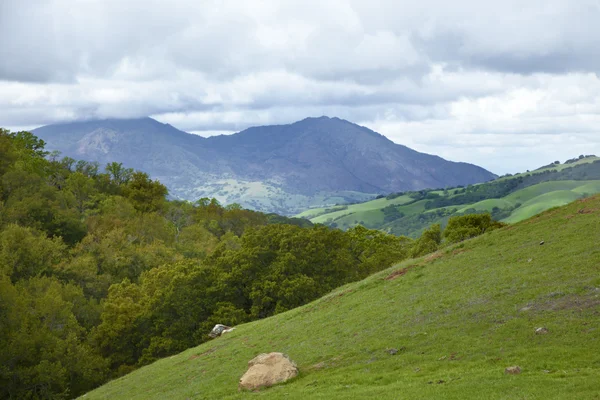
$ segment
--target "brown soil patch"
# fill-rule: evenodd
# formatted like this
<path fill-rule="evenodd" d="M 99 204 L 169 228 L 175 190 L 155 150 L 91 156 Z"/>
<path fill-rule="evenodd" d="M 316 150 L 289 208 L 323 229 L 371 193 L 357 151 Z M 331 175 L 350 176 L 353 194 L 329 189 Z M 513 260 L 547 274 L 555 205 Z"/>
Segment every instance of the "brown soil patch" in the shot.
<path fill-rule="evenodd" d="M 406 267 L 399 270 L 397 270 L 391 273 L 391 274 L 384 278 L 384 280 L 391 280 L 395 279 L 400 276 L 402 276 L 406 274 L 410 267 Z"/>
<path fill-rule="evenodd" d="M 440 258 L 444 256 L 444 253 L 440 251 L 438 251 L 427 256 L 424 260 L 426 262 L 430 262 Z"/>
<path fill-rule="evenodd" d="M 588 197 L 577 200 L 578 203 L 584 203 L 598 199 L 597 198 L 597 196 L 592 196 L 594 197 Z"/>
<path fill-rule="evenodd" d="M 593 209 L 586 208 L 578 210 L 579 215 L 580 214 L 589 214 L 594 213 L 599 210 L 595 208 Z"/>
<path fill-rule="evenodd" d="M 576 214 L 572 214 L 568 215 L 564 218 L 569 219 L 570 219 L 574 217 L 578 214 L 590 214 L 595 213 L 600 209 L 596 208 L 581 208 L 583 209 L 579 209 Z"/>
<path fill-rule="evenodd" d="M 452 254 L 455 255 L 461 254 L 470 251 L 470 249 L 466 249 L 462 248 L 460 249 L 456 249 L 452 251 Z"/>

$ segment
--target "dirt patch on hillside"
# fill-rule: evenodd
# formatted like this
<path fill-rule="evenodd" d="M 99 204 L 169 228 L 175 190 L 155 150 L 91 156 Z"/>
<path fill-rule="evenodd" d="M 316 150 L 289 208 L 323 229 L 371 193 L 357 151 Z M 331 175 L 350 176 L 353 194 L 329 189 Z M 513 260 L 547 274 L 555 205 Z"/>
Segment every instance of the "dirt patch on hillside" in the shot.
<path fill-rule="evenodd" d="M 569 219 L 570 219 L 578 215 L 579 214 L 591 214 L 595 213 L 600 210 L 597 208 L 582 208 L 577 211 L 577 213 L 568 215 L 564 218 Z"/>
<path fill-rule="evenodd" d="M 431 262 L 444 256 L 444 253 L 440 251 L 438 251 L 436 252 L 431 254 L 425 257 L 424 260 L 427 263 Z"/>
<path fill-rule="evenodd" d="M 452 251 L 452 255 L 456 255 L 464 253 L 471 251 L 472 250 L 468 249 L 460 248 L 461 249 L 456 249 Z"/>
<path fill-rule="evenodd" d="M 393 280 L 401 276 L 405 275 L 408 271 L 410 267 L 406 267 L 399 270 L 392 272 L 391 274 L 384 278 L 384 280 Z"/>
<path fill-rule="evenodd" d="M 579 210 L 578 209 L 578 214 L 589 214 L 597 212 L 599 210 L 596 208 L 584 208 Z"/>
<path fill-rule="evenodd" d="M 579 203 L 586 203 L 588 202 L 597 200 L 597 196 L 592 196 L 594 197 L 588 197 L 576 200 L 578 204 Z"/>

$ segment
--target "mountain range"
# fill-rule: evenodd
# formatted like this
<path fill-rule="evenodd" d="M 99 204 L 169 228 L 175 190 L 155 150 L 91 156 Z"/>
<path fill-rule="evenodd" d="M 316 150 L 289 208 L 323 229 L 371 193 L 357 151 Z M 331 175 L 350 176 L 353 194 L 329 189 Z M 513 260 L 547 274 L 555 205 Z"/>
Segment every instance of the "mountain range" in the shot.
<path fill-rule="evenodd" d="M 103 163 L 124 161 L 125 166 L 144 171 L 167 186 L 172 197 L 194 201 L 202 197 L 214 197 L 224 203 L 239 203 L 244 207 L 289 215 L 314 207 L 369 200 L 377 195 L 400 191 L 450 187 L 487 181 L 496 177 L 493 173 L 472 164 L 448 161 L 434 155 L 424 154 L 393 142 L 384 136 L 369 129 L 338 118 L 321 117 L 305 119 L 291 124 L 253 127 L 235 134 L 205 137 L 187 133 L 150 118 L 121 120 L 111 119 L 55 124 L 36 129 L 32 132 L 45 141 L 49 150 L 59 150 L 63 156 Z"/>

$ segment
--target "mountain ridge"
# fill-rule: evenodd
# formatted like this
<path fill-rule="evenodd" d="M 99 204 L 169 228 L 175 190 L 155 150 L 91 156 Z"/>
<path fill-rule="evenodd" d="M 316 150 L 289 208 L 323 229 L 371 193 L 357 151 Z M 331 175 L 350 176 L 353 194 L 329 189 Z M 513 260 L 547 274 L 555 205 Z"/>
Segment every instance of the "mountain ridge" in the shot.
<path fill-rule="evenodd" d="M 148 117 L 130 120 L 109 119 L 50 125 L 36 129 L 32 132 L 47 142 L 49 150 L 57 150 L 73 158 L 103 163 L 127 160 L 125 166 L 143 170 L 165 183 L 174 197 L 195 201 L 201 197 L 214 197 L 225 203 L 237 202 L 244 206 L 260 210 L 291 214 L 313 206 L 365 200 L 379 194 L 397 191 L 463 185 L 490 180 L 497 176 L 482 168 L 466 163 L 448 161 L 438 156 L 419 152 L 397 143 L 370 129 L 339 118 L 311 117 L 289 124 L 252 127 L 231 135 L 222 135 L 205 138 L 181 130 Z"/>

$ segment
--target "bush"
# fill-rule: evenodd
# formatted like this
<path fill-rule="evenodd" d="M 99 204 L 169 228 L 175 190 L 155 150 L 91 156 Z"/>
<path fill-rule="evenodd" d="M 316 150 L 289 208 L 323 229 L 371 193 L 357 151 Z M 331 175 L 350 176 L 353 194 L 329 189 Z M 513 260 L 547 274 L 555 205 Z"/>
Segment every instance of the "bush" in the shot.
<path fill-rule="evenodd" d="M 433 252 L 437 250 L 441 242 L 442 237 L 440 224 L 434 224 L 424 231 L 421 236 L 415 243 L 413 248 L 411 252 L 411 257 L 419 257 Z"/>
<path fill-rule="evenodd" d="M 505 224 L 493 220 L 490 214 L 471 214 L 449 218 L 448 224 L 444 232 L 445 239 L 450 243 L 456 243 L 474 237 L 478 236 L 488 231 L 504 226 Z"/>

